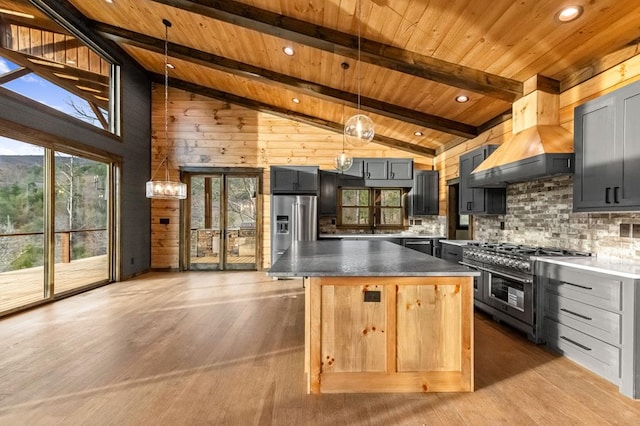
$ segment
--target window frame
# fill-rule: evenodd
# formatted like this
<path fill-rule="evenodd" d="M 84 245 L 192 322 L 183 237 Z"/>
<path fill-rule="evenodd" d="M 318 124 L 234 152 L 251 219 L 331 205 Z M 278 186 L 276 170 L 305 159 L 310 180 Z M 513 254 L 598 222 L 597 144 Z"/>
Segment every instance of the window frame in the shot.
<path fill-rule="evenodd" d="M 405 188 L 389 187 L 340 187 L 337 192 L 337 196 L 336 204 L 337 209 L 336 227 L 341 229 L 364 230 L 369 230 L 373 233 L 376 229 L 383 230 L 406 230 L 408 227 L 408 216 L 406 199 L 407 197 L 407 192 Z M 342 200 L 342 195 L 345 190 L 369 191 L 369 201 L 367 205 L 357 206 L 343 205 Z M 355 224 L 343 223 L 343 210 L 346 208 L 359 208 L 368 210 L 368 224 Z M 402 221 L 398 224 L 381 224 L 380 220 L 382 216 L 381 214 L 384 209 L 394 209 L 402 211 Z M 400 191 L 400 206 L 391 206 L 383 205 L 379 203 L 382 191 L 395 190 Z"/>

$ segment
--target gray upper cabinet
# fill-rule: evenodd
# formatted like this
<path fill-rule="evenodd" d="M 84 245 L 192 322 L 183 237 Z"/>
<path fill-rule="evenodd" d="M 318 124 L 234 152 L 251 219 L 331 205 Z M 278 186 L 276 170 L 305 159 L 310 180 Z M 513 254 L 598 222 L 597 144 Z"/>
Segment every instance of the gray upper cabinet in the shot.
<path fill-rule="evenodd" d="M 468 178 L 473 170 L 493 152 L 499 146 L 495 145 L 487 145 L 464 154 L 460 156 L 459 165 L 459 174 L 460 178 L 459 191 L 459 214 L 466 214 L 476 215 L 489 214 L 506 214 L 506 189 L 502 188 L 471 188 L 468 184 Z"/>
<path fill-rule="evenodd" d="M 575 109 L 574 123 L 575 155 L 576 165 L 574 183 L 574 211 L 631 211 L 640 210 L 640 171 L 640 119 L 640 81 L 579 106 Z"/>
<path fill-rule="evenodd" d="M 439 175 L 438 171 L 422 171 L 418 170 L 414 172 L 414 185 L 409 193 L 410 209 L 411 216 L 434 215 L 439 215 Z"/>
<path fill-rule="evenodd" d="M 318 190 L 318 166 L 275 166 L 270 168 L 271 190 L 271 194 L 315 194 Z"/>
<path fill-rule="evenodd" d="M 394 158 L 390 159 L 366 158 L 364 161 L 364 178 L 368 180 L 413 180 L 413 159 L 398 159 Z"/>
<path fill-rule="evenodd" d="M 413 160 L 409 159 L 390 159 L 388 162 L 389 179 L 396 180 L 402 180 L 413 179 Z"/>
<path fill-rule="evenodd" d="M 388 160 L 382 159 L 366 159 L 364 163 L 365 173 L 365 179 L 388 179 Z"/>
<path fill-rule="evenodd" d="M 364 158 L 353 158 L 353 162 L 351 167 L 347 170 L 341 173 L 343 178 L 347 179 L 352 178 L 364 178 Z"/>

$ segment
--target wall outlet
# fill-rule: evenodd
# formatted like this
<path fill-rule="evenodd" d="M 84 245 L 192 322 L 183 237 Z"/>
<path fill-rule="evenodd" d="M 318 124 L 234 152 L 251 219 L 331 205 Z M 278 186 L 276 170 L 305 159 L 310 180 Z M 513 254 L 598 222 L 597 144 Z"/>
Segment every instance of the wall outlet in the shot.
<path fill-rule="evenodd" d="M 620 228 L 619 233 L 620 237 L 630 237 L 631 235 L 631 225 L 629 224 L 620 224 Z"/>
<path fill-rule="evenodd" d="M 160 224 L 164 224 L 166 225 L 170 224 L 170 219 L 168 218 L 160 218 L 159 220 Z"/>
<path fill-rule="evenodd" d="M 505 222 L 501 221 L 500 224 L 500 229 L 503 230 L 505 229 Z"/>

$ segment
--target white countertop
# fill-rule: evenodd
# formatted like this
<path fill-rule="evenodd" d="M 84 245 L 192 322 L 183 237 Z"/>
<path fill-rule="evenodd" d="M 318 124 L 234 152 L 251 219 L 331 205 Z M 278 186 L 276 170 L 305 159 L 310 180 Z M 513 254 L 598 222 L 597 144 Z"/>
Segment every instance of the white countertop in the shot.
<path fill-rule="evenodd" d="M 622 277 L 634 279 L 640 279 L 640 262 L 631 260 L 620 261 L 609 259 L 602 259 L 595 257 L 568 257 L 564 258 L 544 257 L 538 257 L 537 261 L 572 267 L 589 271 L 610 274 Z"/>

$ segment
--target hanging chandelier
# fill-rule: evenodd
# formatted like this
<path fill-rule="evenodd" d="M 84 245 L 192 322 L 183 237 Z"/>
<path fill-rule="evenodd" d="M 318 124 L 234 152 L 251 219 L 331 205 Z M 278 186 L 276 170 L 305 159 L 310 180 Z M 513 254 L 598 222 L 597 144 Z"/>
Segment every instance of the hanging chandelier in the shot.
<path fill-rule="evenodd" d="M 357 114 L 349 118 L 345 124 L 344 130 L 344 134 L 348 142 L 355 146 L 361 146 L 373 140 L 375 133 L 373 122 L 367 115 L 361 114 L 360 109 L 360 66 L 361 44 L 361 10 L 360 1 L 358 1 L 358 58 L 356 66 L 357 66 Z"/>
<path fill-rule="evenodd" d="M 165 26 L 164 73 L 164 126 L 165 142 L 167 146 L 165 155 L 161 162 L 156 169 L 153 174 L 150 181 L 146 182 L 146 197 L 154 199 L 186 199 L 187 195 L 187 185 L 179 181 L 171 181 L 169 174 L 169 162 L 168 153 L 169 149 L 168 126 L 168 70 L 170 66 L 168 62 L 168 28 L 172 26 L 170 21 L 163 19 L 162 21 Z M 163 165 L 165 171 L 164 180 L 158 180 L 154 179 L 158 171 Z"/>
<path fill-rule="evenodd" d="M 348 156 L 345 152 L 345 135 L 343 132 L 342 139 L 342 152 L 337 155 L 334 159 L 334 165 L 335 169 L 341 172 L 347 171 L 351 168 L 353 161 L 352 157 Z M 343 70 L 342 85 L 343 91 L 345 84 L 345 75 L 346 71 L 349 67 L 349 63 L 343 62 L 341 66 Z M 344 111 L 345 107 L 343 102 L 342 108 L 342 112 L 341 121 L 344 121 Z"/>

